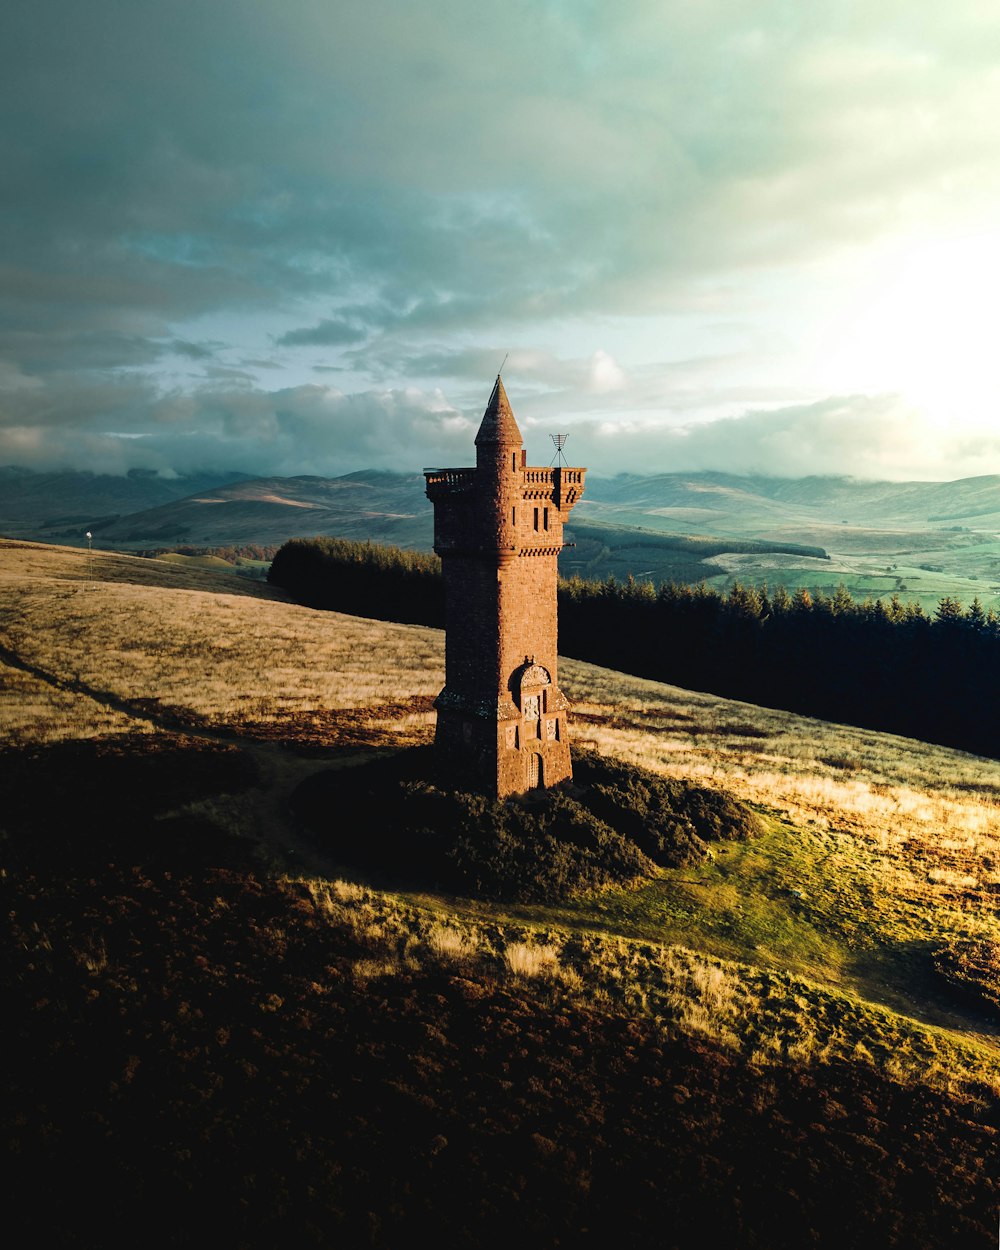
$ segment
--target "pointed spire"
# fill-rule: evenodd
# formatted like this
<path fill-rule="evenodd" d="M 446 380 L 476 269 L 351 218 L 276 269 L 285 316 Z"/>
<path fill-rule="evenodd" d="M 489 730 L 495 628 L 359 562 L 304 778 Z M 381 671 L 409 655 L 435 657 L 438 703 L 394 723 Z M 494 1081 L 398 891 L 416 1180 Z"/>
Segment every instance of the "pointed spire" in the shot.
<path fill-rule="evenodd" d="M 475 444 L 493 443 L 521 448 L 523 440 L 504 389 L 499 373 L 475 440 Z"/>

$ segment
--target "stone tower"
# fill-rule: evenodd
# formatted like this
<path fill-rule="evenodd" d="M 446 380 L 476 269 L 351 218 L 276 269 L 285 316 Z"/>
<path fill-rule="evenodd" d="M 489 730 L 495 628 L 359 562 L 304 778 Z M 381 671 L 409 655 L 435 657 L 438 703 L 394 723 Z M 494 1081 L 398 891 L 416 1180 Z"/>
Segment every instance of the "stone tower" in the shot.
<path fill-rule="evenodd" d="M 425 469 L 426 493 L 434 505 L 435 549 L 442 561 L 446 599 L 446 683 L 437 700 L 436 747 L 455 779 L 500 797 L 554 785 L 571 776 L 566 700 L 557 683 L 557 557 L 562 547 L 563 525 L 584 489 L 584 468 L 527 466 L 518 428 L 499 374 L 476 437 L 476 468 Z"/>

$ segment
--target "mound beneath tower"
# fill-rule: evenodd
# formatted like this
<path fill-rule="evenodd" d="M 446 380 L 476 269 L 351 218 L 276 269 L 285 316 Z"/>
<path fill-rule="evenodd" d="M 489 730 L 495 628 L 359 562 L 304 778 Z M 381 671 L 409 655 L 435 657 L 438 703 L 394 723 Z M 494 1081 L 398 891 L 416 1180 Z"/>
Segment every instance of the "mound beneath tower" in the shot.
<path fill-rule="evenodd" d="M 373 761 L 316 774 L 301 784 L 292 797 L 293 810 L 313 841 L 339 864 L 362 870 L 388 882 L 501 901 L 553 901 L 601 888 L 636 884 L 656 874 L 659 867 L 680 867 L 707 859 L 712 841 L 746 839 L 763 830 L 759 817 L 745 805 L 717 791 L 659 775 L 588 752 L 574 756 L 574 781 L 550 790 L 537 791 L 502 802 L 443 786 L 436 774 L 434 752 L 429 748 L 418 748 Z"/>

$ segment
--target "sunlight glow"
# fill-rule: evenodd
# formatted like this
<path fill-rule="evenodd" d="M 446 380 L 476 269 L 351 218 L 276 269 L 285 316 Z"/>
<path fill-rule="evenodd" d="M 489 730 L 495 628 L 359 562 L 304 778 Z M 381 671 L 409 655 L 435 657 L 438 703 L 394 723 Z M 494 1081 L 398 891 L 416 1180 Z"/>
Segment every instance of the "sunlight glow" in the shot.
<path fill-rule="evenodd" d="M 918 243 L 906 248 L 875 270 L 852 307 L 824 370 L 830 384 L 840 390 L 895 391 L 919 409 L 938 427 L 980 430 L 994 425 L 1000 405 L 1000 375 L 997 368 L 997 311 L 1000 304 L 1000 233 Z"/>

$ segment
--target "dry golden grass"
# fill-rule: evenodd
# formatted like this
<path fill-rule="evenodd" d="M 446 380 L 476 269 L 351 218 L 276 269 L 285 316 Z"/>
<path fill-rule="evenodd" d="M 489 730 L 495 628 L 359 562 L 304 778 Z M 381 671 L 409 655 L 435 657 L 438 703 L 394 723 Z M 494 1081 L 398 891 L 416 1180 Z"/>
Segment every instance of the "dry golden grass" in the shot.
<path fill-rule="evenodd" d="M 759 1065 L 847 1061 L 875 1069 L 888 1079 L 905 1083 L 922 1081 L 951 1092 L 1000 1089 L 1000 1053 L 976 1039 L 966 1040 L 892 1013 L 849 994 L 792 976 L 708 956 L 681 946 L 644 943 L 605 935 L 524 926 L 502 920 L 483 921 L 451 915 L 446 922 L 406 899 L 345 881 L 290 878 L 287 887 L 303 893 L 331 925 L 346 928 L 361 951 L 353 970 L 359 982 L 445 963 L 458 964 L 477 977 L 503 981 L 552 1001 L 579 1001 L 594 1009 L 652 1016 L 668 1028 L 705 1036 L 743 1054 Z"/>
<path fill-rule="evenodd" d="M 75 737 L 96 738 L 128 732 L 148 732 L 153 726 L 147 721 L 139 720 L 88 696 L 55 687 L 40 679 L 0 661 L 0 742 L 10 745 L 24 745 Z"/>
<path fill-rule="evenodd" d="M 563 683 L 573 698 L 577 720 L 575 740 L 664 774 L 706 781 L 802 825 L 807 825 L 834 850 L 845 837 L 868 850 L 873 873 L 913 899 L 995 914 L 1000 884 L 1000 769 L 995 761 L 889 734 L 833 724 L 678 689 L 567 660 L 562 667 Z"/>
<path fill-rule="evenodd" d="M 360 619 L 291 605 L 260 584 L 188 566 L 0 540 L 0 744 L 18 745 L 146 731 L 171 722 L 201 731 L 327 746 L 350 739 L 350 727 L 363 729 L 358 741 L 404 744 L 431 738 L 431 700 L 443 683 L 444 639 L 440 631 Z M 1000 872 L 1000 794 L 996 762 L 892 736 L 825 723 L 626 676 L 583 663 L 564 660 L 560 678 L 575 705 L 574 740 L 665 774 L 710 782 L 790 823 L 831 876 L 848 869 L 888 918 L 894 940 L 904 943 L 951 931 L 996 938 Z M 649 945 L 555 928 L 541 913 L 523 916 L 523 928 L 498 928 L 498 912 L 432 900 L 404 900 L 313 876 L 307 885 L 315 905 L 357 926 L 365 953 L 355 973 L 362 981 L 430 960 L 453 964 L 487 957 L 523 984 L 654 1014 L 676 1027 L 705 1032 L 762 1056 L 858 1056 L 865 1047 L 873 1064 L 971 1080 L 983 1053 L 836 989 L 837 973 L 803 962 L 808 978 L 782 975 L 779 1012 L 775 1006 L 775 972 L 669 945 Z M 230 823 L 283 837 L 277 797 L 257 792 L 234 801 Z M 270 777 L 292 782 L 324 762 L 297 759 L 264 742 L 254 748 Z M 986 1029 L 975 1044 L 994 1046 Z"/>
<path fill-rule="evenodd" d="M 510 942 L 504 953 L 504 962 L 511 975 L 518 979 L 538 979 L 552 981 L 564 981 L 566 976 L 558 948 L 554 945 L 546 943 Z"/>
<path fill-rule="evenodd" d="M 173 715 L 185 723 L 326 743 L 338 740 L 344 725 L 363 721 L 368 731 L 401 743 L 430 738 L 434 716 L 430 703 L 443 683 L 443 637 L 439 631 L 311 610 L 280 600 L 270 588 L 228 575 L 132 557 L 0 540 L 0 642 L 10 661 L 0 671 L 0 740 L 22 743 L 148 730 L 155 719 Z M 843 835 L 864 842 L 877 867 L 904 875 L 898 886 L 919 896 L 989 905 L 1000 883 L 1000 792 L 997 763 L 945 748 L 721 699 L 566 660 L 561 679 L 575 706 L 574 740 L 660 772 L 709 782 L 835 839 Z M 12 656 L 34 670 L 28 674 L 11 666 Z"/>
<path fill-rule="evenodd" d="M 428 702 L 440 690 L 444 643 L 437 632 L 314 611 L 286 603 L 268 587 L 229 576 L 157 561 L 0 541 L 0 647 L 62 686 L 67 699 L 40 701 L 32 725 L 14 710 L 19 692 L 10 697 L 11 710 L 1 725 L 5 737 L 17 730 L 18 740 L 53 741 L 63 737 L 94 736 L 93 716 L 77 700 L 81 697 L 116 706 L 141 720 L 161 714 L 216 727 L 263 725 L 295 718 L 322 738 L 328 713 L 352 709 L 395 708 L 401 690 Z M 429 712 L 414 712 L 411 704 L 404 712 L 417 727 L 431 722 Z"/>

